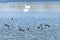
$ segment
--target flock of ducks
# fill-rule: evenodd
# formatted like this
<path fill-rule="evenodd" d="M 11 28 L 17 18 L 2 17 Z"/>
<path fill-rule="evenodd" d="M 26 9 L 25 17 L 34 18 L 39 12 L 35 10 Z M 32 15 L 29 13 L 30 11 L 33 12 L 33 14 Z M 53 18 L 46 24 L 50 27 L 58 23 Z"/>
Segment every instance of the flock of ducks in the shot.
<path fill-rule="evenodd" d="M 36 28 L 41 29 L 42 29 L 43 26 L 43 24 L 41 24 Z M 20 28 L 17 30 L 24 32 L 24 29 Z M 3 25 L 6 26 L 9 30 L 10 26 L 7 24 Z M 46 27 L 50 27 L 50 25 L 49 24 L 45 24 L 44 26 Z M 31 28 L 27 28 L 28 32 L 30 29 Z M 13 18 L 10 19 L 13 20 Z"/>

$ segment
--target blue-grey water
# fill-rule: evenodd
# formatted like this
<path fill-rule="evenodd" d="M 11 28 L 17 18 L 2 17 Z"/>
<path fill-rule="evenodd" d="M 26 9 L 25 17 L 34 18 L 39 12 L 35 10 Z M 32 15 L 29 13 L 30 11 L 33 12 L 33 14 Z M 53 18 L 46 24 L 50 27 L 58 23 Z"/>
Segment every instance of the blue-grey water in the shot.
<path fill-rule="evenodd" d="M 0 12 L 0 40 L 60 40 L 60 32 L 59 31 L 60 31 L 60 12 L 27 12 L 26 14 L 25 12 Z M 47 23 L 49 26 L 45 26 Z M 40 25 L 41 25 L 41 28 L 37 28 L 40 27 Z M 29 31 L 28 28 L 29 28 Z M 25 30 L 23 31 L 23 30 Z M 6 25 L 5 25 L 6 24 Z M 42 24 L 42 25 L 41 24 Z M 19 29 L 20 29 L 20 30 Z"/>

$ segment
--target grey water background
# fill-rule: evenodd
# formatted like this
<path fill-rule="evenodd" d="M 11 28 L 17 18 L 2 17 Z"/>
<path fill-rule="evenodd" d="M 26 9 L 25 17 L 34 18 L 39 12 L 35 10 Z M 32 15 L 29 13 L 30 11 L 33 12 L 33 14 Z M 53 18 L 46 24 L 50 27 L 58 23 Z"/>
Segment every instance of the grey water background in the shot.
<path fill-rule="evenodd" d="M 53 12 L 35 12 L 31 11 L 33 12 L 25 12 L 27 13 L 23 12 L 0 12 L 0 40 L 60 40 L 60 31 L 59 33 L 60 29 L 60 12 L 55 12 L 57 11 Z M 39 27 L 39 25 L 40 25 L 43 24 L 42 27 L 42 29 L 36 28 Z M 19 31 L 19 28 L 23 29 L 25 31 Z M 47 24 L 51 26 L 49 27 L 45 26 L 45 24 Z M 9 25 L 9 30 L 8 28 L 5 24 Z M 29 27 L 29 31 L 27 30 Z M 13 21 L 12 19 L 13 17 Z"/>

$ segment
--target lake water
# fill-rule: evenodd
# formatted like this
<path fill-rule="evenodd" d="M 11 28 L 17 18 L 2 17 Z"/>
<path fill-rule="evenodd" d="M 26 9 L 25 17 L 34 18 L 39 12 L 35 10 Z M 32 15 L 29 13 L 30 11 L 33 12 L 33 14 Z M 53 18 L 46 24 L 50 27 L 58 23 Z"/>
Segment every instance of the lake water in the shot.
<path fill-rule="evenodd" d="M 0 40 L 60 40 L 59 36 L 60 38 L 60 31 L 59 33 L 60 29 L 60 12 L 26 12 L 28 13 L 22 12 L 0 12 Z M 45 25 L 49 25 L 50 26 L 45 26 Z M 40 27 L 42 28 L 37 28 Z M 42 25 L 41 26 L 41 24 L 42 24 Z M 28 30 L 28 28 L 29 28 L 29 29 Z M 20 29 L 20 30 L 19 31 L 19 29 Z M 24 31 L 23 32 L 23 30 L 24 30 Z"/>

